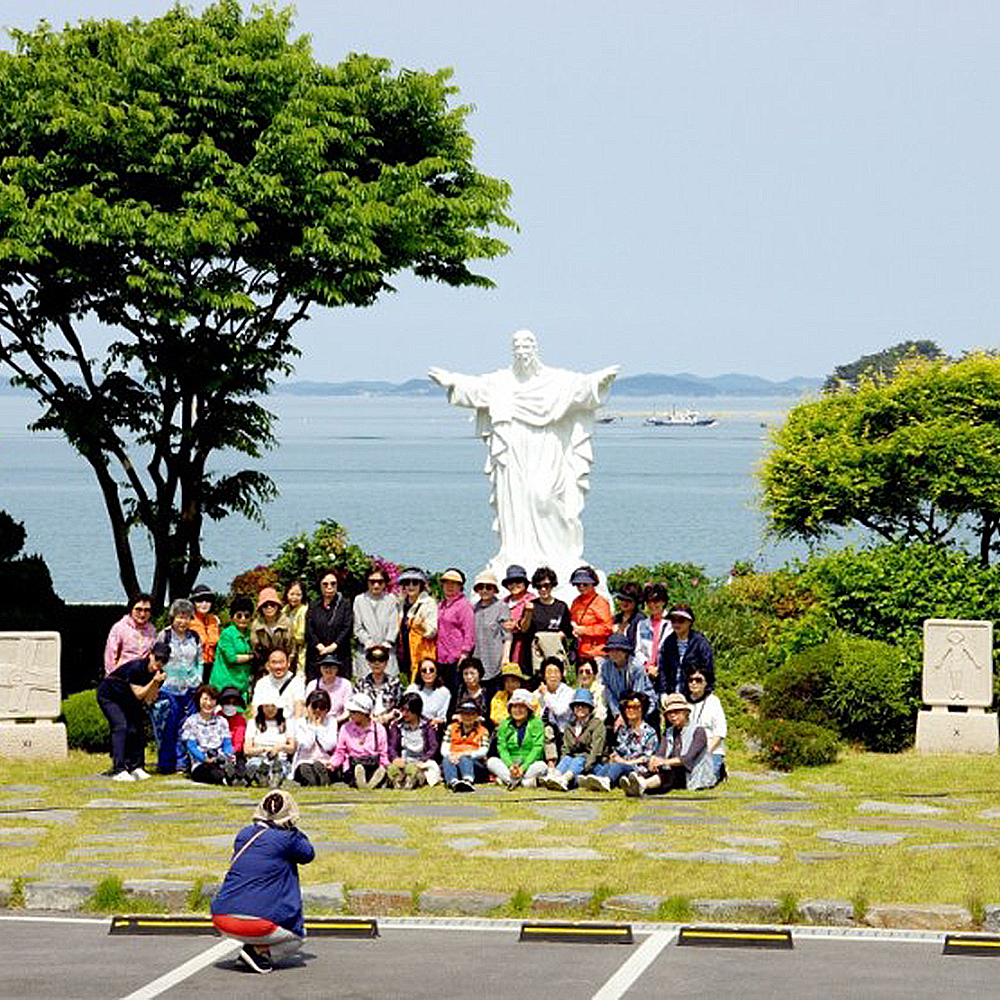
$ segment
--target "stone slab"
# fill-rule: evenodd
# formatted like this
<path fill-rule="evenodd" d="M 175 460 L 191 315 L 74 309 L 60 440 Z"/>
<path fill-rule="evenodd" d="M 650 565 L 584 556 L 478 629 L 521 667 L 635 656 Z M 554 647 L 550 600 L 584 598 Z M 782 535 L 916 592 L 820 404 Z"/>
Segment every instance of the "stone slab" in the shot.
<path fill-rule="evenodd" d="M 706 863 L 732 864 L 736 865 L 763 864 L 771 865 L 780 863 L 780 857 L 773 855 L 761 855 L 744 852 L 734 849 L 714 849 L 688 852 L 676 851 L 655 851 L 645 852 L 645 856 L 650 859 Z"/>
<path fill-rule="evenodd" d="M 185 838 L 185 843 L 192 844 L 196 843 L 205 845 L 211 847 L 217 847 L 232 848 L 235 840 L 235 833 L 225 833 L 198 837 Z"/>
<path fill-rule="evenodd" d="M 3 789 L 5 793 L 11 793 L 21 795 L 31 795 L 46 794 L 51 790 L 47 787 L 38 785 L 13 783 L 3 785 Z"/>
<path fill-rule="evenodd" d="M 736 835 L 722 836 L 717 838 L 732 847 L 764 847 L 773 848 L 782 846 L 782 842 L 778 840 L 771 838 Z"/>
<path fill-rule="evenodd" d="M 96 798 L 84 803 L 83 808 L 91 809 L 134 810 L 148 810 L 165 808 L 166 804 L 161 801 L 142 799 Z"/>
<path fill-rule="evenodd" d="M 802 782 L 803 786 L 813 791 L 832 794 L 845 793 L 848 791 L 847 787 L 838 783 L 830 782 Z"/>
<path fill-rule="evenodd" d="M 926 619 L 923 624 L 923 649 L 922 700 L 929 705 L 954 705 L 988 707 L 992 700 L 992 621 L 981 620 Z"/>
<path fill-rule="evenodd" d="M 816 838 L 844 845 L 865 847 L 892 846 L 900 843 L 908 834 L 899 832 L 847 830 L 829 830 L 816 833 Z"/>
<path fill-rule="evenodd" d="M 128 879 L 123 881 L 124 892 L 130 901 L 137 898 L 150 900 L 171 912 L 184 912 L 187 908 L 188 897 L 192 886 L 186 881 L 152 878 L 150 879 Z"/>
<path fill-rule="evenodd" d="M 75 823 L 80 815 L 76 809 L 23 809 L 8 812 L 4 814 L 4 819 L 22 819 L 45 824 L 65 825 Z"/>
<path fill-rule="evenodd" d="M 591 891 L 568 891 L 567 892 L 539 893 L 534 894 L 531 899 L 531 911 L 537 913 L 556 913 L 579 911 L 589 909 L 594 897 Z"/>
<path fill-rule="evenodd" d="M 829 852 L 818 851 L 814 852 L 797 852 L 795 855 L 796 860 L 807 864 L 839 861 L 848 859 L 850 855 L 839 852 Z"/>
<path fill-rule="evenodd" d="M 81 836 L 76 839 L 81 843 L 88 844 L 111 844 L 116 846 L 120 846 L 129 842 L 139 840 L 144 841 L 148 839 L 148 833 L 140 829 L 136 829 L 125 834 L 93 834 Z"/>
<path fill-rule="evenodd" d="M 855 922 L 853 906 L 850 902 L 842 900 L 805 900 L 798 906 L 804 923 L 828 926 L 853 926 Z"/>
<path fill-rule="evenodd" d="M 399 840 L 404 839 L 409 835 L 403 827 L 393 824 L 358 823 L 351 825 L 351 832 L 358 836 L 367 838 Z"/>
<path fill-rule="evenodd" d="M 917 718 L 916 750 L 923 753 L 975 753 L 994 754 L 1000 747 L 1000 732 L 997 713 L 971 713 L 920 711 Z"/>
<path fill-rule="evenodd" d="M 772 899 L 693 899 L 690 903 L 691 909 L 696 919 L 706 921 L 753 920 L 771 922 L 780 920 L 779 901 Z"/>
<path fill-rule="evenodd" d="M 0 759 L 54 759 L 63 760 L 68 757 L 68 746 L 65 724 L 52 721 L 17 722 L 0 720 Z"/>
<path fill-rule="evenodd" d="M 55 631 L 17 632 L 5 631 L 0 633 L 0 719 L 55 719 L 61 712 L 60 673 L 61 636 Z M 0 756 L 7 756 L 4 750 L 0 737 Z M 65 727 L 63 727 L 63 746 L 65 751 Z"/>
<path fill-rule="evenodd" d="M 1000 832 L 1000 827 L 955 820 L 940 820 L 923 818 L 903 817 L 880 817 L 867 816 L 857 818 L 857 822 L 873 825 L 889 823 L 897 827 L 908 827 L 949 832 L 962 832 L 995 833 Z"/>
<path fill-rule="evenodd" d="M 388 814 L 414 818 L 451 819 L 467 819 L 490 818 L 496 815 L 495 809 L 472 804 L 464 805 L 445 803 L 429 803 L 409 802 L 389 810 Z"/>
<path fill-rule="evenodd" d="M 946 814 L 947 810 L 940 807 L 917 803 L 898 803 L 875 800 L 864 800 L 856 805 L 856 811 L 860 813 L 875 813 L 893 815 L 925 816 Z"/>
<path fill-rule="evenodd" d="M 984 907 L 983 930 L 994 933 L 1000 932 L 1000 905 L 988 905 Z"/>
<path fill-rule="evenodd" d="M 444 841 L 445 845 L 452 849 L 463 852 L 471 851 L 484 845 L 488 842 L 482 838 L 472 837 L 461 837 L 459 838 L 454 838 Z"/>
<path fill-rule="evenodd" d="M 517 860 L 562 861 L 584 861 L 607 860 L 607 856 L 591 848 L 583 847 L 564 846 L 562 847 L 535 847 L 509 848 L 494 850 L 475 850 L 471 856 L 478 857 Z"/>
<path fill-rule="evenodd" d="M 504 893 L 467 890 L 459 891 L 429 890 L 420 893 L 418 903 L 419 912 L 426 913 L 448 914 L 452 913 L 470 916 L 483 916 L 508 905 L 511 897 Z"/>
<path fill-rule="evenodd" d="M 28 850 L 36 848 L 40 842 L 36 839 L 32 839 L 18 838 L 4 839 L 0 837 L 0 847 L 11 850 Z"/>
<path fill-rule="evenodd" d="M 24 883 L 22 890 L 25 908 L 31 910 L 76 911 L 80 910 L 94 893 L 95 887 L 92 883 L 81 881 L 32 881 Z"/>
<path fill-rule="evenodd" d="M 556 821 L 578 823 L 587 823 L 596 822 L 601 817 L 601 808 L 599 804 L 588 802 L 575 802 L 571 803 L 544 803 L 532 804 L 530 807 L 533 812 L 550 820 Z"/>
<path fill-rule="evenodd" d="M 774 800 L 750 805 L 747 808 L 753 811 L 774 815 L 791 814 L 813 810 L 818 807 L 812 802 L 796 800 Z"/>
<path fill-rule="evenodd" d="M 925 905 L 909 904 L 890 904 L 888 905 L 872 905 L 866 910 L 864 923 L 871 927 L 899 928 L 942 931 L 953 930 L 972 930 L 974 925 L 971 914 L 963 907 L 944 904 Z"/>
<path fill-rule="evenodd" d="M 781 782 L 769 782 L 767 783 L 761 783 L 756 786 L 758 791 L 762 791 L 778 795 L 783 795 L 795 798 L 805 798 L 807 794 Z"/>
<path fill-rule="evenodd" d="M 345 897 L 342 883 L 332 883 L 320 884 L 302 884 L 302 896 L 304 910 L 311 915 L 319 915 L 342 912 L 345 904 Z"/>

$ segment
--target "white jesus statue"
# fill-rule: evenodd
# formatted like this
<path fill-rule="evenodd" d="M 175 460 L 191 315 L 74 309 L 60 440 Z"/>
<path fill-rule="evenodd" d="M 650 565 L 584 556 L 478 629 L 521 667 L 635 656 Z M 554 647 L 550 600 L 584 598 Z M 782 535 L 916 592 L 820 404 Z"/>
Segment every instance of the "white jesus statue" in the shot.
<path fill-rule="evenodd" d="M 561 583 L 566 583 L 570 572 L 583 561 L 583 531 L 580 519 L 589 482 L 589 472 L 593 459 L 591 433 L 595 410 L 601 405 L 619 369 L 616 365 L 588 374 L 543 366 L 539 357 L 537 341 L 532 331 L 520 330 L 513 334 L 513 367 L 477 376 L 461 375 L 432 367 L 428 376 L 447 390 L 450 404 L 475 408 L 477 432 L 487 444 L 486 474 L 491 478 L 491 498 L 500 547 L 490 566 L 500 580 L 509 564 L 523 565 L 529 574 L 544 564 L 557 571 Z"/>

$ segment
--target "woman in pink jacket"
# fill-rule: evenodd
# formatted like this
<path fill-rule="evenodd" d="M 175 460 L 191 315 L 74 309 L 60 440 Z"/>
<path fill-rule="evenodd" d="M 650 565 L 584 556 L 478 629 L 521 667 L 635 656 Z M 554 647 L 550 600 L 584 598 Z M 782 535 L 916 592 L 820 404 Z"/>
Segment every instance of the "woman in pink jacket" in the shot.
<path fill-rule="evenodd" d="M 341 770 L 345 780 L 361 789 L 378 787 L 385 779 L 389 762 L 387 733 L 384 726 L 372 720 L 373 702 L 367 694 L 356 693 L 347 700 L 348 721 L 341 726 L 331 762 L 332 768 Z"/>
<path fill-rule="evenodd" d="M 440 677 L 454 698 L 458 692 L 461 662 L 471 654 L 475 644 L 474 612 L 471 604 L 464 593 L 465 573 L 454 567 L 444 570 L 440 577 L 444 596 L 438 607 L 437 659 Z"/>

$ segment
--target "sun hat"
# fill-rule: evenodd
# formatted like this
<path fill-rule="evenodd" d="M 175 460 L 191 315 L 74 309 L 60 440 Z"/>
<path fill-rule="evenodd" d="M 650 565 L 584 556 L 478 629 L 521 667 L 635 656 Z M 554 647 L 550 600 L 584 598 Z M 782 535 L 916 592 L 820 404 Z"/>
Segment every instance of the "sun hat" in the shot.
<path fill-rule="evenodd" d="M 402 584 L 409 582 L 416 582 L 426 586 L 427 578 L 425 573 L 417 567 L 408 567 L 401 572 L 397 579 L 397 583 Z"/>
<path fill-rule="evenodd" d="M 574 570 L 569 581 L 572 586 L 581 583 L 590 583 L 596 585 L 599 581 L 597 574 L 591 566 L 581 566 Z"/>
<path fill-rule="evenodd" d="M 470 699 L 466 699 L 459 703 L 456 710 L 459 714 L 472 713 L 476 714 L 478 717 L 480 710 L 476 702 Z"/>
<path fill-rule="evenodd" d="M 198 584 L 193 587 L 188 599 L 193 603 L 200 601 L 215 601 L 215 596 L 212 590 L 206 584 Z"/>
<path fill-rule="evenodd" d="M 257 610 L 260 610 L 264 604 L 273 603 L 281 607 L 281 601 L 276 589 L 272 587 L 265 587 L 259 593 L 257 603 Z"/>
<path fill-rule="evenodd" d="M 243 694 L 239 688 L 230 685 L 222 688 L 219 693 L 218 700 L 220 705 L 225 699 L 235 697 L 238 701 L 239 707 L 244 707 L 245 703 L 245 699 Z"/>
<path fill-rule="evenodd" d="M 299 809 L 293 797 L 286 791 L 279 789 L 273 789 L 267 792 L 253 813 L 253 820 L 262 821 L 277 827 L 287 828 L 296 826 L 299 819 Z"/>
<path fill-rule="evenodd" d="M 513 663 L 507 663 L 502 665 L 500 676 L 513 676 L 523 680 L 527 679 L 525 675 L 517 664 Z"/>
<path fill-rule="evenodd" d="M 526 584 L 530 581 L 524 567 L 518 564 L 510 564 L 507 568 L 502 584 L 506 587 L 513 582 L 522 581 Z"/>
<path fill-rule="evenodd" d="M 605 650 L 611 650 L 616 649 L 630 652 L 634 651 L 634 645 L 627 635 L 620 633 L 612 633 L 605 642 Z"/>
<path fill-rule="evenodd" d="M 508 709 L 514 705 L 521 704 L 534 711 L 534 703 L 531 693 L 525 689 L 521 688 L 514 691 L 510 696 L 508 703 Z"/>
<path fill-rule="evenodd" d="M 490 586 L 497 590 L 499 589 L 498 581 L 494 573 L 488 570 L 484 570 L 476 576 L 473 587 L 473 591 L 478 591 L 480 587 Z"/>
<path fill-rule="evenodd" d="M 663 695 L 661 702 L 661 707 L 664 713 L 677 709 L 685 710 L 690 713 L 691 707 L 684 695 L 677 692 Z"/>
<path fill-rule="evenodd" d="M 673 618 L 681 618 L 693 621 L 693 616 L 686 608 L 676 605 L 668 610 L 666 616 L 668 619 Z"/>
<path fill-rule="evenodd" d="M 325 667 L 340 667 L 340 663 L 335 654 L 329 653 L 319 657 L 316 661 L 316 666 L 320 668 Z"/>
<path fill-rule="evenodd" d="M 371 715 L 373 708 L 373 703 L 371 697 L 365 693 L 361 692 L 356 692 L 346 699 L 345 709 L 349 712 L 360 712 L 367 715 Z"/>
<path fill-rule="evenodd" d="M 580 688 L 577 689 L 570 703 L 570 707 L 580 704 L 586 705 L 592 709 L 594 708 L 594 700 L 592 692 L 586 688 Z"/>
<path fill-rule="evenodd" d="M 466 580 L 465 574 L 459 569 L 453 567 L 447 569 L 441 573 L 440 578 L 441 581 L 449 581 L 458 583 L 464 587 Z"/>

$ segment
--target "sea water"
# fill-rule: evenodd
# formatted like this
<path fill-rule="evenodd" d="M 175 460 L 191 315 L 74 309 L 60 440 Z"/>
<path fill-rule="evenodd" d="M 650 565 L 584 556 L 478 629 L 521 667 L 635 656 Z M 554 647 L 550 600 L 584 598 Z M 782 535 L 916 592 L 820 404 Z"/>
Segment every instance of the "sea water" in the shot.
<path fill-rule="evenodd" d="M 442 396 L 309 397 L 278 393 L 265 402 L 276 415 L 277 446 L 256 463 L 225 455 L 216 466 L 221 471 L 256 466 L 271 475 L 280 496 L 266 507 L 263 527 L 237 516 L 205 524 L 204 553 L 218 564 L 201 575 L 211 586 L 224 589 L 235 574 L 267 561 L 285 538 L 312 530 L 320 519 L 335 518 L 365 551 L 436 571 L 454 563 L 473 575 L 496 551 L 483 442 L 475 436 L 470 412 L 449 406 Z M 605 570 L 669 560 L 699 563 L 712 577 L 726 574 L 735 560 L 752 560 L 760 567 L 775 566 L 804 551 L 800 546 L 766 541 L 754 471 L 768 450 L 768 428 L 779 424 L 794 399 L 713 397 L 707 400 L 611 398 L 606 412 L 625 414 L 613 423 L 594 426 L 594 460 L 584 517 L 586 558 Z M 27 431 L 38 410 L 30 396 L 0 395 L 0 508 L 26 525 L 26 550 L 44 556 L 60 596 L 69 601 L 115 601 L 123 597 L 107 518 L 93 471 L 57 433 Z M 713 427 L 657 427 L 644 424 L 644 417 L 672 406 L 697 408 L 720 419 Z M 136 530 L 134 546 L 143 584 L 150 581 L 151 559 L 141 531 Z"/>

